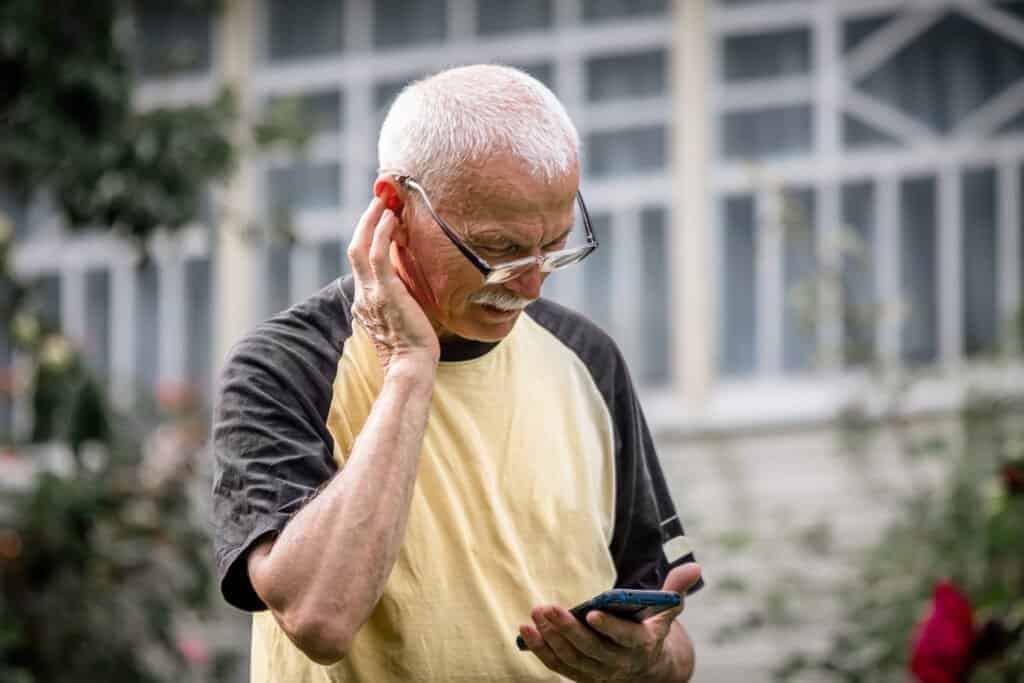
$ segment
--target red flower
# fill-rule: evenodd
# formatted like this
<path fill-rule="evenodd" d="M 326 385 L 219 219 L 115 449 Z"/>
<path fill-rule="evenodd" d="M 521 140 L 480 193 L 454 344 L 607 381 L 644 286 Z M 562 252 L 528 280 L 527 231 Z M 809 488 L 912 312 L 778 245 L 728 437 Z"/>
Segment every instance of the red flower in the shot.
<path fill-rule="evenodd" d="M 910 668 L 919 683 L 957 683 L 962 681 L 969 664 L 975 635 L 972 608 L 966 596 L 951 582 L 943 581 L 936 585 L 930 612 L 918 626 L 914 637 Z"/>
<path fill-rule="evenodd" d="M 1003 466 L 1002 471 L 1003 480 L 1007 490 L 1011 494 L 1024 494 L 1024 463 L 1018 462 L 1012 463 L 1008 463 Z"/>

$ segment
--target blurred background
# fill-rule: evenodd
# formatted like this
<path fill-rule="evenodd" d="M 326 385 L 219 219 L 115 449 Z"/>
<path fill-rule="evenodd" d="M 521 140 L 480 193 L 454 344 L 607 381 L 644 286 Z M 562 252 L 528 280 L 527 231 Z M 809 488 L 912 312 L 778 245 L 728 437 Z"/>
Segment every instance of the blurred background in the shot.
<path fill-rule="evenodd" d="M 6 436 L 0 476 L 14 503 L 0 505 L 0 652 L 10 681 L 57 680 L 40 670 L 102 624 L 126 623 L 116 609 L 36 652 L 25 644 L 43 632 L 50 591 L 121 590 L 121 526 L 131 526 L 139 592 L 162 576 L 189 575 L 193 582 L 137 617 L 150 649 L 135 678 L 124 665 L 140 652 L 131 647 L 96 680 L 246 680 L 247 622 L 197 585 L 211 585 L 204 530 L 210 468 L 203 447 L 218 365 L 240 334 L 349 271 L 343 248 L 372 191 L 378 125 L 403 84 L 444 67 L 486 61 L 520 66 L 553 89 L 577 124 L 583 141 L 583 186 L 601 248 L 588 260 L 549 279 L 544 294 L 587 314 L 613 335 L 630 363 L 678 506 L 708 581 L 684 617 L 698 645 L 698 681 L 905 680 L 914 632 L 938 579 L 951 578 L 973 602 L 976 632 L 998 632 L 989 651 L 970 654 L 975 680 L 1024 681 L 1024 529 L 1020 487 L 1024 225 L 1024 1 L 941 0 L 261 0 L 100 2 L 87 11 L 74 3 L 7 0 L 0 4 L 0 177 L 6 328 L 0 339 L 0 427 Z M 152 568 L 148 544 L 201 549 Z M 125 464 L 134 507 L 118 508 L 117 467 Z M 39 579 L 71 553 L 70 578 Z M 165 537 L 160 530 L 173 517 L 184 535 Z M 111 563 L 90 585 L 95 555 Z M 110 530 L 90 522 L 116 508 Z"/>

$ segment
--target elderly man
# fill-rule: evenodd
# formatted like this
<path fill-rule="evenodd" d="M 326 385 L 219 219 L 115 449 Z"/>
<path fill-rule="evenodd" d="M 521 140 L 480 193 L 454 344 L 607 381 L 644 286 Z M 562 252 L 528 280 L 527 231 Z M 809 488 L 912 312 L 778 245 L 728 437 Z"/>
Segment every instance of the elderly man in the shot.
<path fill-rule="evenodd" d="M 451 69 L 407 87 L 395 101 L 379 134 L 380 176 L 347 250 L 354 273 L 260 326 L 234 348 L 223 375 L 214 428 L 216 548 L 223 594 L 229 603 L 253 612 L 252 677 L 253 682 L 559 680 L 685 681 L 693 674 L 694 650 L 675 609 L 637 623 L 595 611 L 580 622 L 566 609 L 612 586 L 690 592 L 701 584 L 623 360 L 612 341 L 587 319 L 538 297 L 547 274 L 579 262 L 597 247 L 579 188 L 579 138 L 563 107 L 546 87 L 519 70 L 489 65 Z M 530 653 L 516 649 L 517 633 Z"/>

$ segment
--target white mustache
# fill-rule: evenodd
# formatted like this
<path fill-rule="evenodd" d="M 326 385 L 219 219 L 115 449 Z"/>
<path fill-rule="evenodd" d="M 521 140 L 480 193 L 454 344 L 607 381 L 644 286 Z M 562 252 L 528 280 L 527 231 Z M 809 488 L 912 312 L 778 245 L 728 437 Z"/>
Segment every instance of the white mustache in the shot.
<path fill-rule="evenodd" d="M 506 311 L 514 311 L 521 310 L 533 302 L 535 299 L 526 298 L 515 295 L 505 291 L 482 290 L 476 294 L 472 295 L 470 299 L 472 303 L 491 306 Z"/>

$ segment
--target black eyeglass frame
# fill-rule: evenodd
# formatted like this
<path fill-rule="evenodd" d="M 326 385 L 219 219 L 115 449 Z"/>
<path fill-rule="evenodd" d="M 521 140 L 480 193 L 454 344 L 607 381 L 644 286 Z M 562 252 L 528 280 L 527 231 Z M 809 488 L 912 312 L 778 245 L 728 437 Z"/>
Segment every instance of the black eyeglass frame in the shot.
<path fill-rule="evenodd" d="M 487 284 L 495 284 L 508 281 L 531 266 L 536 265 L 544 272 L 552 272 L 580 262 L 598 248 L 599 244 L 594 234 L 590 217 L 581 193 L 578 189 L 575 197 L 581 213 L 587 243 L 579 247 L 564 249 L 538 256 L 530 256 L 499 264 L 492 264 L 474 251 L 458 235 L 437 213 L 422 186 L 411 175 L 392 175 L 396 183 L 403 187 L 410 188 L 418 193 L 432 217 L 455 247 L 478 269 Z"/>

